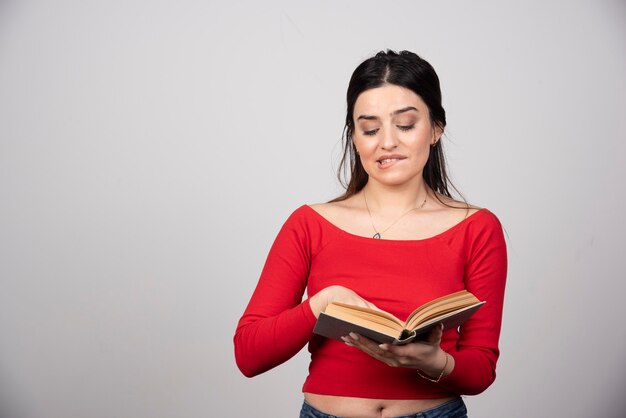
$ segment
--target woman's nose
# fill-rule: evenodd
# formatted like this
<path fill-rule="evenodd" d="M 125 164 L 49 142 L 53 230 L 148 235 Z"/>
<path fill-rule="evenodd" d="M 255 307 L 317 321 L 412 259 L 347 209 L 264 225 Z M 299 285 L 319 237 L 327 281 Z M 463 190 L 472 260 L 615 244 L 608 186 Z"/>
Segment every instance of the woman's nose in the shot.
<path fill-rule="evenodd" d="M 388 129 L 384 129 L 383 134 L 381 140 L 381 147 L 386 150 L 394 149 L 398 144 L 398 140 L 396 136 L 396 135 L 391 128 L 386 128 Z"/>

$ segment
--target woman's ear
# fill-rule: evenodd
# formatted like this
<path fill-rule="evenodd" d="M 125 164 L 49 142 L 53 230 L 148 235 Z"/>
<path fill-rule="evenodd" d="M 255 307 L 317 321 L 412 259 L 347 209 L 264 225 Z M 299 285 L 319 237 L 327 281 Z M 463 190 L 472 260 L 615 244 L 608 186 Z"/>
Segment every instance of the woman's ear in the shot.
<path fill-rule="evenodd" d="M 441 135 L 442 137 L 444 130 L 443 128 L 440 124 L 436 123 L 433 129 L 433 139 L 431 145 L 435 146 L 437 142 L 441 139 Z"/>

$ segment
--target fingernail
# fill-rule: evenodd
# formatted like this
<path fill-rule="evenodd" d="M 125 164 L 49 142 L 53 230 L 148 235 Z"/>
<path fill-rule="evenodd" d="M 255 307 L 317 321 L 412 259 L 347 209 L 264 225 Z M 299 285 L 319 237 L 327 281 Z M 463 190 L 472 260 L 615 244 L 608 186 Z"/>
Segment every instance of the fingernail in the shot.
<path fill-rule="evenodd" d="M 341 339 L 345 342 L 349 342 L 349 341 L 348 337 L 344 336 L 341 336 Z"/>
<path fill-rule="evenodd" d="M 379 348 L 385 351 L 388 351 L 389 349 L 388 344 L 381 344 L 380 343 Z"/>
<path fill-rule="evenodd" d="M 353 340 L 358 341 L 359 339 L 358 335 L 355 333 L 354 332 L 350 332 L 349 335 Z"/>

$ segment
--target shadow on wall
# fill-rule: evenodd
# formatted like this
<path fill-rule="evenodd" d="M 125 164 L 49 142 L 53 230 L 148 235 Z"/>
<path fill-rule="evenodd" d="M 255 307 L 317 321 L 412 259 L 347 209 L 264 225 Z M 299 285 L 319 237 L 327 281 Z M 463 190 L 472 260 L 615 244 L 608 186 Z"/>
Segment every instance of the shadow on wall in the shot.
<path fill-rule="evenodd" d="M 0 372 L 0 418 L 27 418 L 27 414 L 24 409 L 23 409 L 18 406 L 20 397 L 16 395 L 15 388 L 7 386 L 9 381 L 10 381 L 4 373 Z"/>
<path fill-rule="evenodd" d="M 9 30 L 9 23 L 18 8 L 18 0 L 0 0 L 0 57 L 2 52 L 2 40 L 8 38 L 2 35 L 4 31 Z"/>

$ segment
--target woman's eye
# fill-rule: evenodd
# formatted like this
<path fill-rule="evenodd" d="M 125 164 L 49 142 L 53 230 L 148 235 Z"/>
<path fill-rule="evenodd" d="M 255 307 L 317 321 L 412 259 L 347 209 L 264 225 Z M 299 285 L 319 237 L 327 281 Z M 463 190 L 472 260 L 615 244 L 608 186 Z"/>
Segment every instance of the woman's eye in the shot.
<path fill-rule="evenodd" d="M 400 126 L 399 124 L 398 128 L 402 131 L 408 131 L 414 128 L 415 126 L 413 123 L 412 125 L 408 125 Z"/>
<path fill-rule="evenodd" d="M 365 131 L 362 133 L 367 136 L 371 136 L 375 135 L 378 131 L 380 129 L 375 129 L 371 130 Z"/>

